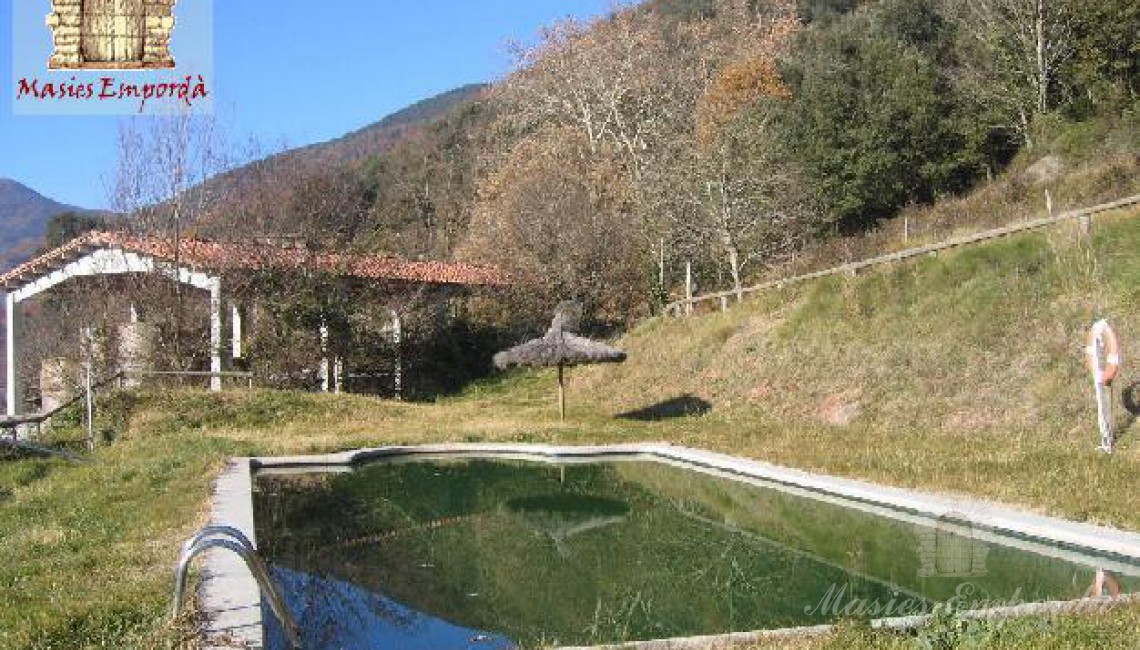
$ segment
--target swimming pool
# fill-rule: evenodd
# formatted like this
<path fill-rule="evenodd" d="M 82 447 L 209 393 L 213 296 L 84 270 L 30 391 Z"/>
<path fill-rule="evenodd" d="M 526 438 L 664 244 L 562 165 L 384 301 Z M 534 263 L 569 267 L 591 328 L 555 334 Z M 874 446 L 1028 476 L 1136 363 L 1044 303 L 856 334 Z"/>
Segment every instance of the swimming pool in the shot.
<path fill-rule="evenodd" d="M 306 635 L 306 647 L 486 648 L 580 646 L 813 626 L 853 617 L 875 619 L 926 614 L 939 602 L 975 609 L 1082 598 L 1100 574 L 1127 593 L 1139 590 L 1140 559 L 1127 552 L 1137 536 L 1117 531 L 1111 543 L 1092 549 L 1078 533 L 1097 536 L 1098 528 L 1024 515 L 1019 531 L 999 530 L 1007 514 L 978 503 L 942 504 L 942 512 L 910 493 L 846 481 L 793 472 L 738 471 L 771 466 L 688 450 L 625 448 L 604 453 L 541 453 L 467 448 L 445 452 L 439 449 L 391 450 L 317 460 L 267 459 L 254 463 L 253 512 L 259 551 L 269 563 Z M 285 647 L 277 622 L 265 615 L 267 648 Z M 1042 530 L 1054 530 L 1060 539 L 1044 539 Z"/>

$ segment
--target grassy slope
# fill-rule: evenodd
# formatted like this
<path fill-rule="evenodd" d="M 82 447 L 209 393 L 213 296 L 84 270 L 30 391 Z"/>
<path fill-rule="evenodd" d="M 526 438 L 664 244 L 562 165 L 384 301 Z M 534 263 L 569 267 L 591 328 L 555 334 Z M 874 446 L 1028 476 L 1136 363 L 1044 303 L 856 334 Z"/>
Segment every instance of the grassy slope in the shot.
<path fill-rule="evenodd" d="M 1055 137 L 1034 154 L 1022 153 L 1004 173 L 992 181 L 983 183 L 964 195 L 944 197 L 932 204 L 908 206 L 898 217 L 882 221 L 869 232 L 824 241 L 800 253 L 788 263 L 765 271 L 755 278 L 756 282 L 830 268 L 840 262 L 854 261 L 1011 224 L 1032 217 L 1046 217 L 1046 192 L 1052 202 L 1054 213 L 1088 207 L 1140 193 L 1140 113 L 1132 112 L 1121 116 L 1068 125 L 1057 130 Z M 1039 171 L 1042 164 L 1053 162 L 1052 171 Z"/>
<path fill-rule="evenodd" d="M 930 489 L 967 492 L 1045 511 L 1140 529 L 1133 491 L 1140 473 L 1134 426 L 1125 432 L 1119 453 L 1110 458 L 1092 451 L 1096 436 L 1080 356 L 1084 327 L 1098 310 L 1113 316 L 1126 342 L 1140 326 L 1140 221 L 1119 215 L 1099 222 L 1091 250 L 1063 229 L 948 254 L 860 278 L 831 280 L 762 297 L 727 313 L 677 321 L 651 320 L 621 341 L 632 353 L 626 365 L 572 371 L 570 424 L 558 424 L 553 408 L 551 372 L 525 373 L 472 387 L 466 394 L 434 405 L 393 404 L 357 397 L 260 392 L 211 395 L 179 392 L 146 394 L 134 406 L 129 431 L 83 466 L 31 460 L 0 463 L 0 648 L 165 647 L 180 641 L 163 623 L 177 543 L 204 520 L 212 478 L 226 456 L 324 451 L 380 444 L 447 440 L 586 441 L 670 440 L 835 473 Z M 1140 622 L 1140 607 L 1097 616 L 954 631 L 951 623 L 927 633 L 983 638 L 999 647 L 1128 647 Z M 699 395 L 713 406 L 707 415 L 642 422 L 613 416 L 686 394 Z M 788 644 L 795 647 L 908 647 L 915 639 L 850 627 L 826 639 Z M 860 413 L 848 426 L 827 425 L 819 418 L 820 403 L 835 395 L 834 403 L 860 401 Z"/>
<path fill-rule="evenodd" d="M 724 313 L 683 320 L 648 322 L 621 341 L 631 356 L 626 365 L 582 370 L 578 399 L 597 400 L 616 412 L 691 394 L 714 406 L 683 441 L 737 451 L 782 463 L 909 486 L 971 493 L 1072 517 L 1140 529 L 1134 490 L 1140 471 L 1135 427 L 1125 428 L 1117 454 L 1108 457 L 1093 450 L 1098 440 L 1090 381 L 1082 363 L 1085 330 L 1097 313 L 1109 316 L 1128 349 L 1140 328 L 1140 225 L 1135 212 L 1104 216 L 1096 225 L 1091 246 L 1069 226 L 945 254 L 855 278 L 835 278 L 769 294 Z M 857 403 L 860 412 L 847 427 L 828 424 L 823 416 L 830 406 Z M 1126 368 L 1117 390 L 1138 377 Z"/>

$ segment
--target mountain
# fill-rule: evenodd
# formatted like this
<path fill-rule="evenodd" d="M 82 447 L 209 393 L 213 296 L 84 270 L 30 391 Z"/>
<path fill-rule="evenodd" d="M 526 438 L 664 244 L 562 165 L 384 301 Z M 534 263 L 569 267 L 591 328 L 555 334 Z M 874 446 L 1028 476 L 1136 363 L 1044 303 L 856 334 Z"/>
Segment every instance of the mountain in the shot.
<path fill-rule="evenodd" d="M 354 205 L 354 201 L 374 202 L 372 214 L 396 215 L 411 223 L 369 224 L 370 232 L 386 233 L 384 251 L 416 257 L 423 254 L 418 244 L 424 233 L 406 237 L 405 231 L 422 223 L 410 214 L 401 191 L 425 186 L 421 178 L 409 179 L 434 164 L 432 180 L 447 186 L 449 192 L 437 192 L 438 201 L 453 195 L 474 196 L 474 189 L 466 187 L 457 170 L 436 163 L 443 159 L 454 161 L 470 148 L 472 116 L 480 114 L 489 86 L 484 84 L 470 84 L 418 101 L 373 123 L 328 141 L 287 150 L 243 165 L 209 179 L 195 190 L 213 196 L 210 211 L 194 222 L 195 233 L 203 237 L 230 237 L 235 227 L 234 215 L 259 214 L 257 229 L 271 236 L 294 236 L 300 226 L 287 215 L 298 191 L 309 191 L 341 202 L 341 207 Z M 365 184 L 384 188 L 383 197 L 360 195 Z M 329 219 L 349 213 L 350 209 L 332 208 Z M 447 207 L 432 205 L 433 210 L 450 213 Z M 391 173 L 380 180 L 378 170 L 385 170 Z M 333 183 L 322 190 L 311 189 L 324 183 Z M 406 247 L 400 245 L 407 239 L 417 242 Z M 409 198 L 416 206 L 424 203 Z"/>
<path fill-rule="evenodd" d="M 308 158 L 321 165 L 353 162 L 382 152 L 390 148 L 413 131 L 446 116 L 459 106 L 481 97 L 490 86 L 484 84 L 469 84 L 414 103 L 372 124 L 333 140 L 288 151 L 280 155 Z"/>
<path fill-rule="evenodd" d="M 462 105 L 475 101 L 484 95 L 489 86 L 485 84 L 469 84 L 414 103 L 371 124 L 331 140 L 287 150 L 234 169 L 207 181 L 207 186 L 241 188 L 261 171 L 279 166 L 289 166 L 306 170 L 331 169 L 345 166 L 388 151 L 407 138 L 448 115 Z"/>
<path fill-rule="evenodd" d="M 48 221 L 61 212 L 73 211 L 82 212 L 82 209 L 60 203 L 44 196 L 15 180 L 0 178 L 0 260 L 0 273 L 26 260 L 41 246 Z"/>

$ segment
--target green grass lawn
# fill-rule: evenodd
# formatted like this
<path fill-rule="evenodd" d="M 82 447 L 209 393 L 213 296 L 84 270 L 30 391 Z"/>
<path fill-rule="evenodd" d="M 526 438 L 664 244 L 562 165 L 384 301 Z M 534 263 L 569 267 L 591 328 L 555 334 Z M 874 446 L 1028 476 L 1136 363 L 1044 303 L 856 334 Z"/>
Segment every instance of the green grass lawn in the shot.
<path fill-rule="evenodd" d="M 856 278 L 833 279 L 761 297 L 728 312 L 686 320 L 649 320 L 618 342 L 631 353 L 626 365 L 571 371 L 569 422 L 558 422 L 552 372 L 517 373 L 471 386 L 463 394 L 432 404 L 401 404 L 360 397 L 253 391 L 215 395 L 188 390 L 121 395 L 101 408 L 102 441 L 88 463 L 7 458 L 0 462 L 0 648 L 116 648 L 188 646 L 184 631 L 166 625 L 172 567 L 180 542 L 207 519 L 211 482 L 229 456 L 324 452 L 388 444 L 463 441 L 588 443 L 666 441 L 830 473 L 928 490 L 969 494 L 1046 513 L 1140 530 L 1138 427 L 1124 419 L 1118 453 L 1099 454 L 1087 376 L 1080 363 L 1084 329 L 1098 312 L 1110 315 L 1127 343 L 1140 328 L 1140 225 L 1125 215 L 1100 221 L 1091 244 L 1062 229 L 964 250 Z M 785 647 L 871 648 L 924 647 L 1135 647 L 1140 606 L 1099 614 L 970 626 L 951 619 L 918 634 L 873 633 L 853 623 L 824 638 L 783 643 Z M 705 414 L 640 420 L 618 416 L 683 397 L 708 404 Z M 852 407 L 843 425 L 828 416 L 835 407 Z M 64 426 L 57 437 L 78 437 L 77 429 Z"/>

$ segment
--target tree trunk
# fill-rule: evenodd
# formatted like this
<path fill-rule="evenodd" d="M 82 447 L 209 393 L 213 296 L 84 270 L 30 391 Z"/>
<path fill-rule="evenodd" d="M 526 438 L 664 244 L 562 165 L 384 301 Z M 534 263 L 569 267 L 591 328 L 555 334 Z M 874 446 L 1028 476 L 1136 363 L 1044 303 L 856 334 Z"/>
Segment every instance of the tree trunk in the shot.
<path fill-rule="evenodd" d="M 1033 150 L 1033 142 L 1030 131 L 1030 125 L 1031 123 L 1027 114 L 1024 110 L 1018 110 L 1021 129 L 1027 152 Z"/>
<path fill-rule="evenodd" d="M 184 295 L 182 282 L 176 280 L 174 284 L 175 296 L 175 303 L 173 316 L 174 338 L 173 344 L 174 348 L 174 360 L 176 368 L 180 370 L 189 370 L 190 364 L 183 358 L 182 333 L 184 308 L 183 299 Z M 181 267 L 181 216 L 179 208 L 180 197 L 175 197 L 172 212 L 173 261 L 175 273 L 178 274 Z"/>
<path fill-rule="evenodd" d="M 692 314 L 693 305 L 691 301 L 693 297 L 692 264 L 691 260 L 686 260 L 686 267 L 685 292 L 686 303 L 685 306 L 685 314 L 688 315 Z"/>
<path fill-rule="evenodd" d="M 1047 96 L 1049 76 L 1045 54 L 1046 41 L 1044 19 L 1044 6 L 1045 0 L 1036 0 L 1036 11 L 1034 29 L 1036 52 L 1037 82 L 1037 113 L 1044 113 L 1047 108 Z"/>
<path fill-rule="evenodd" d="M 666 291 L 665 282 L 665 239 L 660 237 L 659 245 L 658 268 L 658 286 L 660 294 L 664 296 Z"/>
<path fill-rule="evenodd" d="M 743 297 L 743 288 L 741 278 L 739 256 L 738 248 L 732 243 L 727 243 L 726 248 L 729 268 L 732 279 L 734 291 L 738 302 L 742 301 Z"/>

